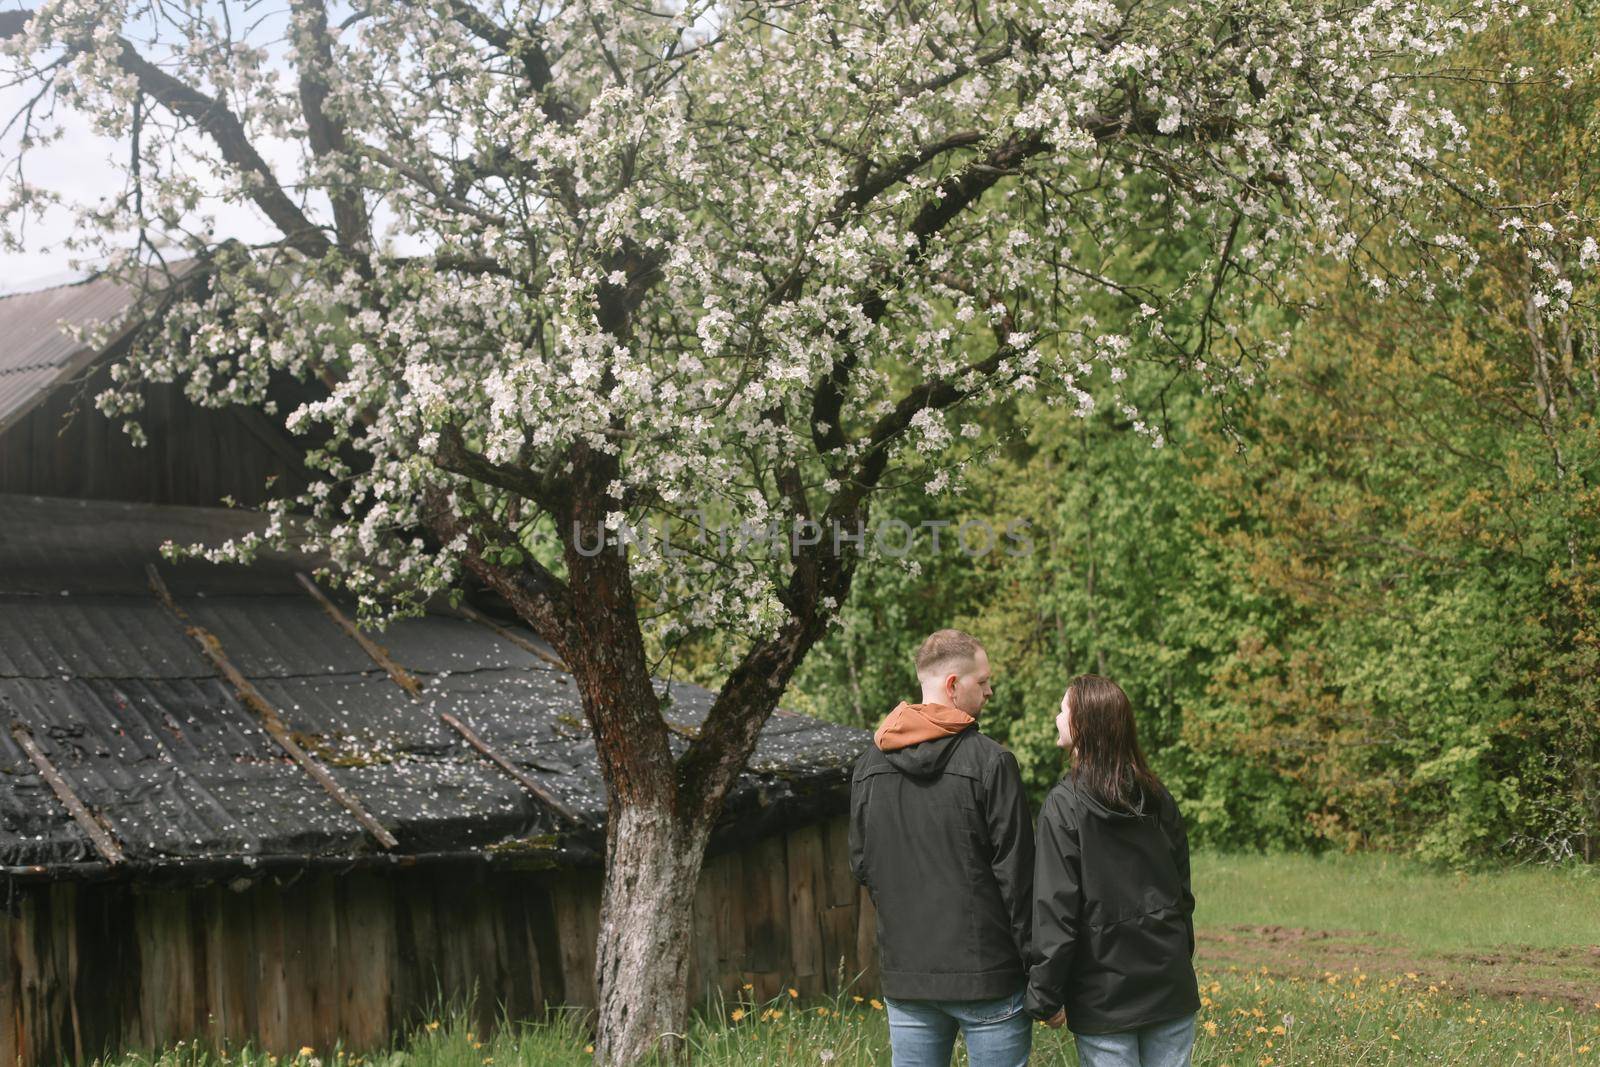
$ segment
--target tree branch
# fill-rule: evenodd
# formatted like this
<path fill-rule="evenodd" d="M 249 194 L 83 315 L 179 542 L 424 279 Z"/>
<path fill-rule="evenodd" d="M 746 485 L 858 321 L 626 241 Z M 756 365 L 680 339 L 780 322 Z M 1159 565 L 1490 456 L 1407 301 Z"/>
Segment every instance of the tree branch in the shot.
<path fill-rule="evenodd" d="M 125 38 L 116 37 L 116 64 L 136 79 L 141 90 L 176 115 L 189 119 L 207 133 L 222 152 L 224 158 L 246 177 L 253 177 L 258 187 L 248 190 L 251 198 L 285 237 L 288 243 L 311 259 L 321 258 L 332 246 L 322 229 L 312 224 L 284 191 L 266 162 L 252 145 L 239 119 L 225 105 L 170 75 L 141 56 Z M 31 12 L 13 11 L 0 16 L 0 40 L 21 33 Z M 80 40 L 67 43 L 67 50 L 75 54 L 91 51 L 91 43 Z"/>
<path fill-rule="evenodd" d="M 452 424 L 442 430 L 434 462 L 440 469 L 479 481 L 527 499 L 551 514 L 557 513 L 564 491 L 559 483 L 528 470 L 494 463 L 467 446 L 459 426 Z"/>
<path fill-rule="evenodd" d="M 318 0 L 292 0 L 291 14 L 299 59 L 299 96 L 307 124 L 308 138 L 314 157 L 320 161 L 347 151 L 346 125 L 327 116 L 325 106 L 329 91 L 322 72 L 334 67 L 325 6 Z M 361 251 L 360 263 L 368 264 L 365 254 L 372 250 L 370 221 L 362 190 L 354 184 L 340 184 L 328 190 L 340 247 L 352 252 Z"/>
<path fill-rule="evenodd" d="M 556 649 L 562 658 L 570 664 L 575 606 L 569 586 L 528 554 L 515 534 L 487 514 L 464 519 L 450 503 L 447 491 L 434 486 L 424 491 L 422 513 L 429 528 L 445 546 L 464 534 L 466 541 L 464 560 L 470 571 L 507 601 L 523 620 Z M 523 552 L 520 564 L 504 565 L 489 558 L 491 549 L 517 548 Z M 483 538 L 486 532 L 498 543 L 491 544 Z"/>
<path fill-rule="evenodd" d="M 522 37 L 512 30 L 495 22 L 464 0 L 454 0 L 447 5 L 452 19 L 480 40 L 500 50 L 502 54 L 521 62 L 524 76 L 535 94 L 540 108 L 547 118 L 561 125 L 569 125 L 579 116 L 549 92 L 553 79 L 552 64 L 543 44 L 534 33 Z"/>

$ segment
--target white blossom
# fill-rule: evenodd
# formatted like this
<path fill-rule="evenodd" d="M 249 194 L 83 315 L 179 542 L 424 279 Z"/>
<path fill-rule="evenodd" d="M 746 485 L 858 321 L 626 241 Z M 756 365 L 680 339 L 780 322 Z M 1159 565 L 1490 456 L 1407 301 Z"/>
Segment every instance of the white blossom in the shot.
<path fill-rule="evenodd" d="M 1182 0 L 1156 5 L 1044 0 L 975 9 L 965 4 L 682 3 L 659 9 L 616 1 L 471 8 L 499 28 L 486 34 L 445 6 L 373 0 L 319 42 L 309 21 L 233 36 L 193 4 L 165 15 L 187 21 L 160 68 L 226 107 L 249 144 L 290 143 L 305 162 L 268 176 L 242 167 L 190 120 L 145 123 L 141 172 L 138 197 L 74 206 L 76 252 L 110 257 L 112 275 L 137 279 L 151 251 L 118 243 L 141 228 L 170 258 L 217 253 L 214 284 L 173 304 L 163 333 L 137 345 L 97 404 L 137 434 L 143 383 L 176 380 L 200 403 L 266 405 L 270 385 L 287 377 L 323 392 L 282 414 L 308 442 L 308 489 L 272 506 L 274 541 L 303 536 L 370 605 L 416 603 L 460 576 L 470 539 L 453 534 L 431 549 L 415 534 L 439 509 L 481 533 L 484 515 L 516 512 L 531 532 L 541 512 L 525 478 L 567 478 L 579 451 L 616 461 L 593 488 L 611 535 L 699 508 L 732 528 L 793 513 L 786 485 L 803 484 L 817 511 L 849 491 L 870 456 L 916 463 L 929 493 L 953 487 L 952 444 L 978 436 L 982 409 L 1014 393 L 1041 390 L 1085 417 L 1119 393 L 1145 356 L 1184 370 L 1217 392 L 1249 385 L 1280 343 L 1235 329 L 1267 295 L 1238 266 L 1275 282 L 1308 254 L 1356 259 L 1378 225 L 1426 201 L 1466 147 L 1463 126 L 1414 76 L 1500 15 L 1496 0 L 1464 0 L 1448 12 L 1420 0 L 1356 0 L 1337 11 L 1276 0 Z M 139 82 L 120 60 L 150 10 L 129 0 L 41 0 L 25 31 L 0 45 L 0 64 L 109 132 L 127 135 Z M 659 593 L 661 633 L 714 625 L 755 635 L 781 622 L 789 553 L 755 542 L 738 558 L 670 557 L 647 543 L 629 548 L 635 582 Z M 1176 226 L 1206 236 L 1214 260 L 1163 289 L 1095 245 Z M 1528 237 L 1544 307 L 1572 299 L 1571 272 L 1600 266 L 1600 247 L 1511 217 L 1503 225 Z M 225 244 L 197 223 L 219 196 L 252 203 L 285 231 L 277 243 Z M 0 235 L 14 248 L 21 224 L 61 197 L 11 171 L 0 187 Z M 298 76 L 315 71 L 344 147 L 311 144 Z M 1471 251 L 1450 234 L 1397 234 L 1452 254 L 1470 267 Z M 1223 358 L 1187 348 L 1200 307 Z M 909 390 L 943 383 L 946 390 L 907 419 Z M 1371 271 L 1367 284 L 1389 292 L 1419 279 Z M 1129 405 L 1129 419 L 1159 447 L 1161 432 Z M 1457 183 L 1491 193 L 1488 180 L 1463 168 Z M 1210 291 L 1229 246 L 1228 284 Z"/>

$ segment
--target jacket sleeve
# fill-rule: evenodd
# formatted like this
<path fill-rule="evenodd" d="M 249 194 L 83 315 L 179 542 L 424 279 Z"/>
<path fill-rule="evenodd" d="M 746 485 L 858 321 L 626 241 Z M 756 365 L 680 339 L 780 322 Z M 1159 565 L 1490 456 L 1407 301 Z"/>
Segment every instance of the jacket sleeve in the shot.
<path fill-rule="evenodd" d="M 1049 795 L 1040 812 L 1035 853 L 1034 900 L 1029 978 L 1024 1008 L 1035 1019 L 1047 1020 L 1063 1007 L 1077 941 L 1082 892 L 1079 839 L 1076 826 L 1071 824 L 1067 807 L 1057 793 Z"/>
<path fill-rule="evenodd" d="M 865 824 L 868 795 L 872 779 L 853 776 L 851 794 L 851 807 L 848 836 L 850 871 L 856 882 L 869 888 L 865 871 Z"/>
<path fill-rule="evenodd" d="M 985 785 L 987 826 L 992 849 L 991 864 L 1009 920 L 1019 958 L 1027 965 L 1030 937 L 1034 868 L 1033 824 L 1016 759 L 1010 751 L 1002 751 L 990 769 Z"/>
<path fill-rule="evenodd" d="M 1190 957 L 1195 956 L 1196 944 L 1193 917 L 1195 909 L 1195 899 L 1192 892 L 1190 860 L 1185 821 L 1175 802 L 1169 795 L 1168 802 L 1170 806 L 1169 827 L 1169 839 L 1172 846 L 1173 856 L 1180 882 L 1180 902 L 1184 912 L 1188 935 Z"/>

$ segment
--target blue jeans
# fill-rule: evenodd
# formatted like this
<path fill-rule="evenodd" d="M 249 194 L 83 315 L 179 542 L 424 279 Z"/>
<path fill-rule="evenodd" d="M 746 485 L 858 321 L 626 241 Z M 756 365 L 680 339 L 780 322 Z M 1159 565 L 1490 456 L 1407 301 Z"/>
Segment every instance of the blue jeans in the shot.
<path fill-rule="evenodd" d="M 1081 1067 L 1190 1067 L 1192 1049 L 1195 1037 L 1195 1016 L 1191 1015 L 1175 1020 L 1150 1025 L 1128 1032 L 1094 1035 L 1074 1034 Z"/>
<path fill-rule="evenodd" d="M 948 1067 L 958 1028 L 965 1037 L 970 1067 L 1022 1067 L 1027 1063 L 1031 1047 L 1033 1021 L 1023 1010 L 1023 988 L 1011 995 L 991 1000 L 897 1000 L 885 996 L 890 1032 L 893 1067 Z"/>

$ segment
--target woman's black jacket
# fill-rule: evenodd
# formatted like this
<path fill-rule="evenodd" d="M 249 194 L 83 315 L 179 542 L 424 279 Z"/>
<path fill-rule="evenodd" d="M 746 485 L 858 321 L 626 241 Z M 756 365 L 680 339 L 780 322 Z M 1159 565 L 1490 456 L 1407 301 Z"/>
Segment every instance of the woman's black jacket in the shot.
<path fill-rule="evenodd" d="M 1030 973 L 1025 1008 L 1035 1018 L 1048 1019 L 1064 1006 L 1070 1030 L 1086 1034 L 1121 1032 L 1187 1015 L 1199 1010 L 1199 995 L 1192 960 L 1195 945 L 1186 828 L 1175 801 L 1164 788 L 1155 796 L 1139 795 L 1134 812 L 1117 811 L 1080 789 L 1070 774 L 1048 793 L 1037 822 Z"/>

